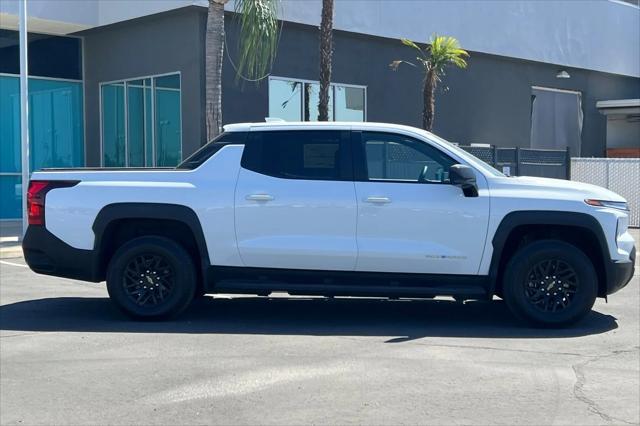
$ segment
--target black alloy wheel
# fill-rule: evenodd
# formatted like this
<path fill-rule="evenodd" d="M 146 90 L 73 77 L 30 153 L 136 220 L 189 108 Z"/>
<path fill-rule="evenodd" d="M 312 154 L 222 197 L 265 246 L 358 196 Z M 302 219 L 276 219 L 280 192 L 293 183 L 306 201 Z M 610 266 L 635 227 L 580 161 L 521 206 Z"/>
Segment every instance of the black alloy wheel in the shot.
<path fill-rule="evenodd" d="M 148 253 L 144 253 L 133 258 L 125 267 L 125 272 L 123 276 L 123 281 L 124 291 L 134 303 L 140 306 L 156 306 L 166 301 L 175 287 L 175 275 L 172 267 L 168 261 L 160 255 Z"/>
<path fill-rule="evenodd" d="M 598 293 L 598 275 L 589 257 L 579 248 L 565 241 L 548 239 L 534 241 L 519 248 L 507 262 L 502 278 L 502 296 L 510 310 L 519 318 L 535 326 L 542 327 L 563 327 L 577 322 L 582 319 L 590 312 Z"/>
<path fill-rule="evenodd" d="M 187 307 L 194 297 L 197 287 L 197 275 L 194 261 L 184 247 L 169 238 L 157 236 L 144 236 L 130 240 L 119 248 L 113 256 L 107 268 L 107 288 L 111 299 L 120 310 L 135 319 L 162 319 L 177 315 Z"/>
<path fill-rule="evenodd" d="M 543 312 L 554 312 L 565 309 L 572 303 L 579 286 L 578 275 L 571 265 L 564 261 L 556 258 L 544 260 L 533 265 L 528 274 L 527 283 L 524 290 L 527 301 L 535 307 Z"/>

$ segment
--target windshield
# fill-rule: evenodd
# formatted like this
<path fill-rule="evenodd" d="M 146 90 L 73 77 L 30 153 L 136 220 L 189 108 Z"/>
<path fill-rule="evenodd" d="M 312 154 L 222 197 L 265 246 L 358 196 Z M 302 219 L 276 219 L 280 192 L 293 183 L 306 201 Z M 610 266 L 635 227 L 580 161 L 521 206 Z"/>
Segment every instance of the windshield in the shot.
<path fill-rule="evenodd" d="M 475 156 L 471 154 L 464 150 L 440 137 L 430 133 L 428 133 L 428 138 L 433 141 L 445 146 L 448 149 L 464 159 L 475 167 L 493 176 L 498 177 L 505 177 L 507 176 L 496 169 Z"/>

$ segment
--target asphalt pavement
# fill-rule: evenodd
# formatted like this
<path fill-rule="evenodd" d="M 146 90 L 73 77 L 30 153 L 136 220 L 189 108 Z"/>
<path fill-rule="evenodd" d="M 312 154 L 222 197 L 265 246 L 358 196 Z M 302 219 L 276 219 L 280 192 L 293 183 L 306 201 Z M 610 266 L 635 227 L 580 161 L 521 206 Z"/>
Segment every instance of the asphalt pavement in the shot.
<path fill-rule="evenodd" d="M 110 304 L 104 285 L 35 275 L 19 257 L 0 260 L 0 424 L 9 424 L 386 424 L 581 424 L 638 424 L 640 420 L 640 279 L 638 271 L 629 285 L 606 302 L 599 298 L 592 313 L 576 327 L 560 330 L 533 329 L 516 322 L 502 301 L 459 303 L 446 299 L 429 301 L 303 298 L 209 297 L 199 301 L 182 317 L 168 322 L 136 322 L 126 319 Z"/>

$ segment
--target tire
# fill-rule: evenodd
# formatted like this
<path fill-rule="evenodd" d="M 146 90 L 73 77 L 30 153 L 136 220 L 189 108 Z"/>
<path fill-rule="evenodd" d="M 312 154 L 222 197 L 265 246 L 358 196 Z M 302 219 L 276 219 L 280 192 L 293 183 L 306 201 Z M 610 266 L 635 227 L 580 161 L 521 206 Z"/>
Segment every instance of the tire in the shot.
<path fill-rule="evenodd" d="M 196 299 L 198 300 L 206 298 L 208 293 L 202 288 L 198 288 L 200 289 L 197 289 L 194 295 L 194 299 Z"/>
<path fill-rule="evenodd" d="M 146 236 L 133 239 L 119 248 L 110 261 L 107 271 L 107 287 L 110 298 L 121 311 L 135 319 L 157 320 L 172 317 L 182 312 L 193 299 L 197 287 L 195 266 L 192 258 L 182 246 L 167 238 L 155 236 Z"/>
<path fill-rule="evenodd" d="M 517 317 L 535 326 L 553 328 L 563 327 L 580 321 L 591 311 L 597 295 L 598 285 L 596 272 L 589 258 L 577 247 L 559 240 L 539 240 L 531 243 L 519 249 L 507 263 L 503 277 L 503 296 L 508 307 Z"/>

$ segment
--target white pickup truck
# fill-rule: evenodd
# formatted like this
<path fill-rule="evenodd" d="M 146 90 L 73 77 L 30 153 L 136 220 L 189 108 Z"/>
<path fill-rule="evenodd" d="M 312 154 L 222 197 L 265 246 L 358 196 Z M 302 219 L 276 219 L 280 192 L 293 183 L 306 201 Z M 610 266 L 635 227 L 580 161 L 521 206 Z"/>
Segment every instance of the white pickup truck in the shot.
<path fill-rule="evenodd" d="M 626 285 L 634 274 L 635 243 L 628 231 L 628 205 L 621 196 L 596 186 L 567 181 L 527 177 L 507 177 L 465 151 L 426 131 L 398 125 L 369 123 L 268 123 L 228 125 L 220 136 L 173 169 L 93 169 L 43 170 L 33 174 L 28 193 L 29 226 L 23 241 L 25 259 L 34 272 L 94 282 L 106 281 L 109 295 L 118 307 L 135 318 L 162 318 L 182 312 L 194 297 L 207 293 L 240 293 L 263 295 L 278 292 L 301 295 L 419 298 L 451 296 L 458 300 L 503 298 L 516 316 L 540 326 L 563 326 L 582 319 L 591 309 L 596 297 L 605 297 Z"/>

